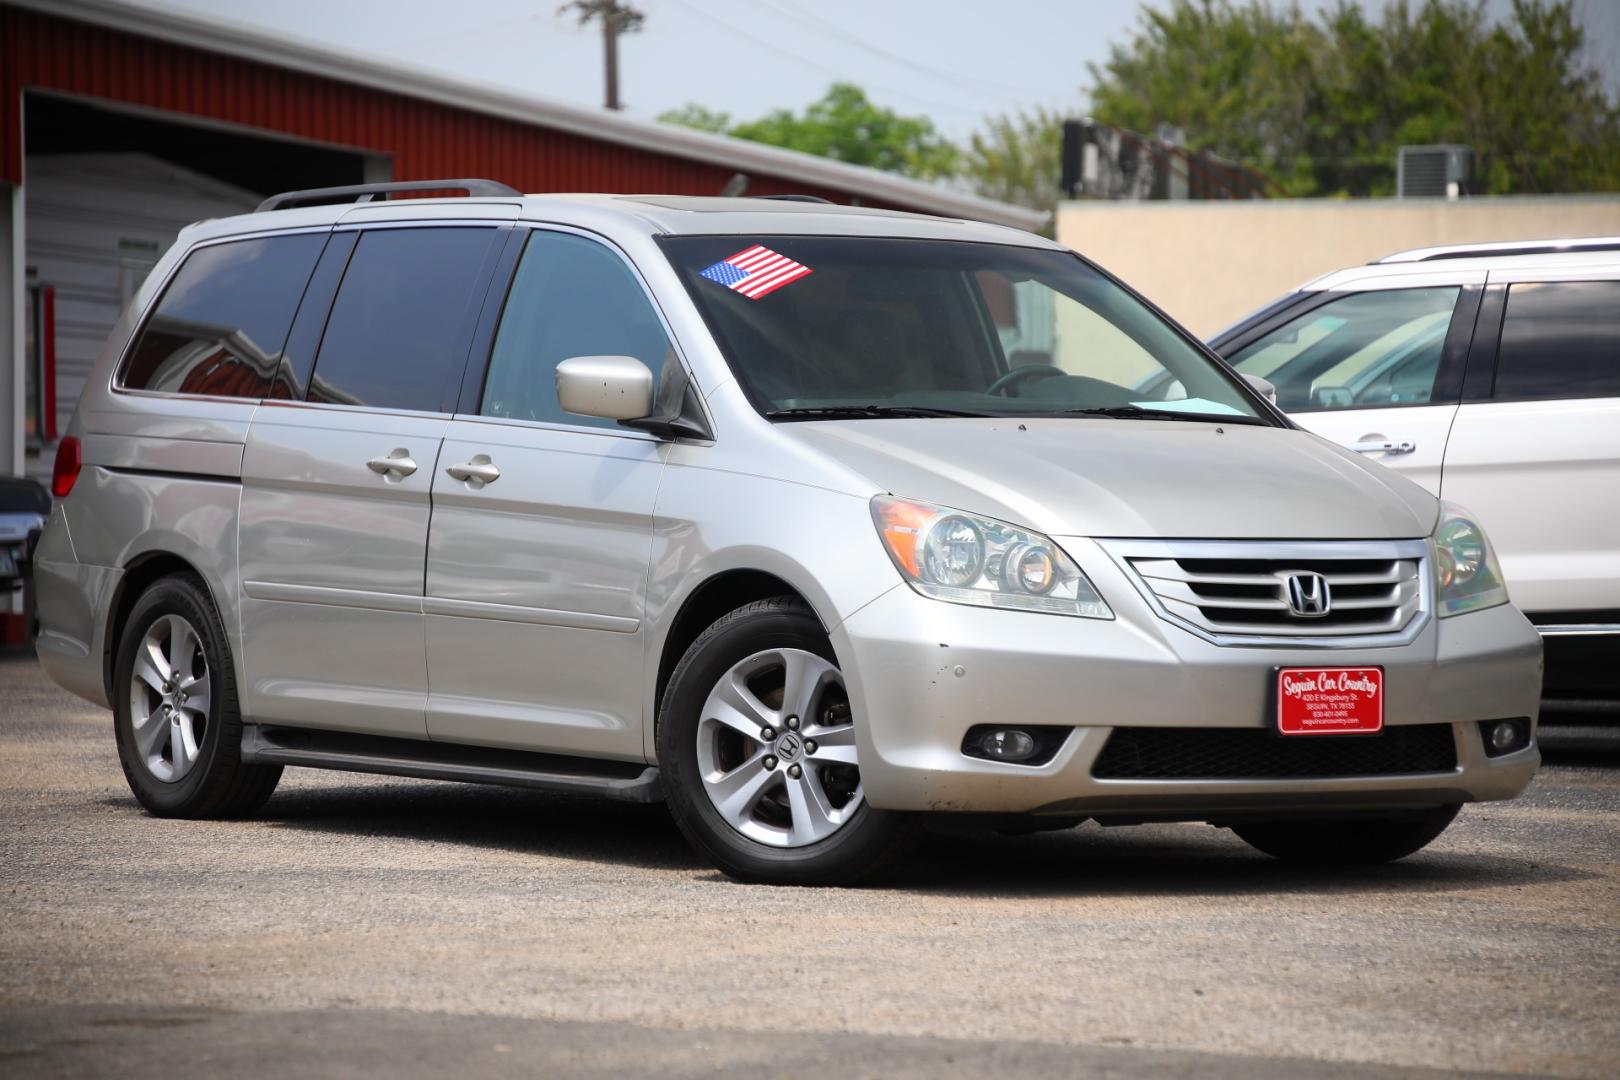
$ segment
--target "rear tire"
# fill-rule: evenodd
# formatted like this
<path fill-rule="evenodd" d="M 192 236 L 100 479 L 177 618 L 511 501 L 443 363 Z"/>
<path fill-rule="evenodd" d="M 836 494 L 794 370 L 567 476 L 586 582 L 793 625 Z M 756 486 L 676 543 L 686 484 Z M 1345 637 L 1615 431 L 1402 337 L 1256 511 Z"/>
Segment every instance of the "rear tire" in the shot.
<path fill-rule="evenodd" d="M 1437 838 L 1452 822 L 1461 806 L 1451 803 L 1415 816 L 1394 819 L 1260 822 L 1232 826 L 1234 832 L 1247 843 L 1266 854 L 1285 861 L 1323 865 L 1363 865 L 1390 862 L 1415 853 Z"/>
<path fill-rule="evenodd" d="M 720 618 L 693 643 L 672 673 L 660 710 L 656 745 L 668 803 L 679 828 L 695 849 L 729 876 L 739 881 L 772 884 L 847 884 L 878 873 L 901 857 L 912 833 L 907 816 L 878 810 L 865 803 L 855 758 L 854 725 L 865 718 L 851 716 L 831 643 L 814 613 L 797 598 L 783 596 L 750 603 Z"/>
<path fill-rule="evenodd" d="M 125 777 L 138 802 L 156 817 L 227 818 L 252 814 L 269 798 L 281 776 L 282 766 L 250 765 L 241 762 L 242 725 L 235 686 L 233 661 L 223 624 L 202 581 L 191 574 L 158 579 L 137 600 L 123 628 L 115 660 L 113 694 L 115 736 Z"/>

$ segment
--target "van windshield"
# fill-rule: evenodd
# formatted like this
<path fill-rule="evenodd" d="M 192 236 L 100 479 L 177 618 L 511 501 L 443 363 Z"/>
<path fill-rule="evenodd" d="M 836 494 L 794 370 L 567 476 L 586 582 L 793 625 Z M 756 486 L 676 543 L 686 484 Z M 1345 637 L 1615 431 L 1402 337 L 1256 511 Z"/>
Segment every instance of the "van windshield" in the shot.
<path fill-rule="evenodd" d="M 739 382 L 762 413 L 776 420 L 806 420 L 898 416 L 1110 416 L 1271 424 L 1231 376 L 1129 293 L 1069 253 L 1015 246 L 918 239 L 730 235 L 661 238 L 660 243 L 683 278 Z"/>

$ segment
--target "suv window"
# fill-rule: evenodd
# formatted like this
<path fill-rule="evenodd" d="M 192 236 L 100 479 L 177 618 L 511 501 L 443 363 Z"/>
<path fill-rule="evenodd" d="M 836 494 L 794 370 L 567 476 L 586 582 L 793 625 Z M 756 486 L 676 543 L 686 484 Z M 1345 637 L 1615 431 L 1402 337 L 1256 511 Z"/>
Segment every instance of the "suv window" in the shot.
<path fill-rule="evenodd" d="M 308 278 L 327 238 L 324 234 L 300 234 L 230 242 L 203 247 L 190 254 L 170 282 L 123 366 L 118 384 L 126 389 L 240 398 L 284 397 L 285 387 L 277 382 L 282 350 Z"/>
<path fill-rule="evenodd" d="M 422 411 L 442 411 L 447 387 L 460 382 L 482 263 L 497 230 L 484 227 L 432 227 L 370 230 L 361 235 L 338 290 L 319 349 L 308 395 L 311 401 Z"/>
<path fill-rule="evenodd" d="M 1515 284 L 1509 288 L 1498 356 L 1494 398 L 1508 400 L 1521 399 L 1620 397 L 1620 281 L 1572 282 Z"/>
<path fill-rule="evenodd" d="M 1358 409 L 1429 403 L 1435 399 L 1435 386 L 1451 317 L 1461 290 L 1456 286 L 1351 293 L 1314 308 L 1276 328 L 1229 357 L 1238 371 L 1266 378 L 1277 387 L 1278 405 L 1287 411 Z"/>
<path fill-rule="evenodd" d="M 667 336 L 639 281 L 617 254 L 595 241 L 569 234 L 532 232 L 511 285 L 493 347 L 480 410 L 483 416 L 617 428 L 615 421 L 566 413 L 558 405 L 554 372 L 558 363 L 570 357 L 596 355 L 631 355 L 646 364 L 657 379 L 671 350 Z"/>

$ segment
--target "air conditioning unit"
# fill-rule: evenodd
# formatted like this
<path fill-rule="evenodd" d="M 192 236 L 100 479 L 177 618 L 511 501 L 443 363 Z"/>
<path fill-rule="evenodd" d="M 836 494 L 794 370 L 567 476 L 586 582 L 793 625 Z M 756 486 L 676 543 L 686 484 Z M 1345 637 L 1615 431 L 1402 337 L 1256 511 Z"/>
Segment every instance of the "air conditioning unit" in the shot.
<path fill-rule="evenodd" d="M 1441 197 L 1454 198 L 1467 193 L 1471 177 L 1472 151 L 1469 147 L 1455 144 L 1399 147 L 1397 166 L 1397 193 L 1399 197 Z"/>

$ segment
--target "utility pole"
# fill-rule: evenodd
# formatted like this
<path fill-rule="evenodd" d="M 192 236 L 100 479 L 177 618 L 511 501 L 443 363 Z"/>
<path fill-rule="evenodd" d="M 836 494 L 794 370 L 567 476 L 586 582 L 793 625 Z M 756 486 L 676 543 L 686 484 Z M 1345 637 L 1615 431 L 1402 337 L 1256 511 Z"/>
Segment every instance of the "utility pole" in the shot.
<path fill-rule="evenodd" d="M 618 39 L 621 34 L 638 30 L 645 20 L 644 13 L 618 0 L 573 0 L 557 10 L 559 14 L 571 11 L 577 12 L 579 25 L 585 25 L 598 20 L 602 26 L 604 51 L 604 104 L 607 109 L 617 111 L 622 108 L 619 93 L 618 62 Z"/>

